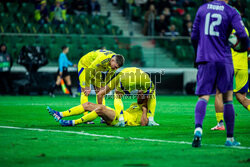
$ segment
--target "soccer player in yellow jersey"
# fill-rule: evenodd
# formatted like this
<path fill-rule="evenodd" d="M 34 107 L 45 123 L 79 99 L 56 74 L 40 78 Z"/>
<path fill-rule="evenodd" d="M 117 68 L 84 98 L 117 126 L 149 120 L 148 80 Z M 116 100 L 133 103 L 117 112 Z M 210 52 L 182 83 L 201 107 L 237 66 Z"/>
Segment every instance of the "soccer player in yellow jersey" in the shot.
<path fill-rule="evenodd" d="M 119 113 L 123 111 L 124 110 L 123 103 L 121 99 L 124 94 L 128 95 L 134 90 L 142 91 L 147 97 L 147 107 L 148 111 L 147 116 L 149 119 L 149 123 L 148 125 L 152 126 L 159 125 L 154 121 L 154 117 L 156 105 L 156 98 L 155 87 L 148 74 L 138 68 L 132 67 L 130 68 L 126 68 L 121 71 L 112 77 L 109 83 L 100 91 L 99 92 L 97 96 L 98 100 L 98 104 L 102 104 L 102 100 L 104 96 L 112 90 L 115 89 L 114 102 L 115 110 L 119 112 Z"/>
<path fill-rule="evenodd" d="M 248 81 L 248 55 L 247 51 L 245 52 L 238 52 L 232 49 L 231 49 L 234 67 L 235 83 L 235 89 L 233 90 L 235 93 L 236 98 L 242 105 L 244 107 L 249 111 L 250 111 L 250 101 L 246 96 L 248 89 L 249 82 Z M 223 111 L 224 107 L 223 105 L 222 96 L 216 93 L 215 100 L 215 106 L 216 116 L 218 124 L 214 127 L 210 129 L 213 130 L 225 130 L 225 129 L 223 121 L 224 121 L 223 116 Z M 249 33 L 247 29 L 245 28 L 246 31 L 249 37 Z M 236 33 L 234 29 L 232 33 Z"/>
<path fill-rule="evenodd" d="M 95 120 L 98 116 L 105 120 L 105 121 L 107 125 L 116 126 L 123 126 L 121 127 L 128 126 L 145 126 L 148 124 L 147 113 L 147 100 L 144 96 L 142 91 L 137 99 L 137 103 L 132 103 L 130 107 L 125 111 L 122 113 L 109 107 L 105 106 L 101 104 L 96 104 L 88 102 L 72 108 L 68 110 L 63 112 L 59 112 L 54 110 L 49 107 L 46 108 L 49 112 L 54 118 L 57 121 L 63 126 L 73 126 L 78 124 L 87 122 Z M 83 113 L 89 111 L 91 112 L 78 119 L 74 120 L 65 120 L 60 118 L 65 117 L 69 115 L 69 113 L 74 113 L 74 115 L 82 114 Z"/>
<path fill-rule="evenodd" d="M 100 89 L 100 88 L 105 86 L 105 82 L 102 82 L 102 73 L 100 72 L 106 72 L 107 70 L 109 75 L 112 71 L 114 71 L 123 66 L 124 62 L 125 61 L 123 56 L 115 53 L 111 51 L 104 49 L 99 49 L 101 50 L 97 50 L 90 52 L 82 57 L 79 61 L 78 66 L 78 72 L 79 80 L 81 88 L 81 101 L 80 99 L 81 104 L 88 102 L 88 94 L 89 96 L 91 89 L 90 90 L 90 85 L 91 83 L 94 87 L 97 94 L 98 93 Z"/>

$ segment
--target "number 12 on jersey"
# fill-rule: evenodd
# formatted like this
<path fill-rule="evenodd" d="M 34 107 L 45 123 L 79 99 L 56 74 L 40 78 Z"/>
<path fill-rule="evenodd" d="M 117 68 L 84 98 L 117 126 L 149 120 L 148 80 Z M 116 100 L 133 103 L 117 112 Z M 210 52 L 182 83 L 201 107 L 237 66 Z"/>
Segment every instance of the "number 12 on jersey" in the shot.
<path fill-rule="evenodd" d="M 206 15 L 205 26 L 205 35 L 216 36 L 220 37 L 218 36 L 220 35 L 219 32 L 215 31 L 215 26 L 217 26 L 221 24 L 222 18 L 221 14 L 213 13 L 211 16 L 211 13 L 207 13 Z M 215 20 L 210 23 L 210 18 L 214 18 L 217 20 Z"/>

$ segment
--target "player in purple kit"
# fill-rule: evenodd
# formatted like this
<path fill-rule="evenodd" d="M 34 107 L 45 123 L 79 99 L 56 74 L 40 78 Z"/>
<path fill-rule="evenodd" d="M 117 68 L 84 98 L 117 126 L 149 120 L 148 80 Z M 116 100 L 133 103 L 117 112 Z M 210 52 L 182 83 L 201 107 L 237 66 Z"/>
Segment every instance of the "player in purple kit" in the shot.
<path fill-rule="evenodd" d="M 247 49 L 248 41 L 248 37 L 244 29 L 244 26 L 240 16 L 236 10 L 228 5 L 227 6 L 228 0 L 217 0 L 204 4 L 198 9 L 194 23 L 191 37 L 196 55 L 196 63 L 198 67 L 196 93 L 199 97 L 195 110 L 195 126 L 194 137 L 192 145 L 194 147 L 201 147 L 202 127 L 208 101 L 211 94 L 219 93 L 223 95 L 224 109 L 224 119 L 226 124 L 227 132 L 226 146 L 236 146 L 241 144 L 235 140 L 233 136 L 234 132 L 234 124 L 235 114 L 232 101 L 233 89 L 233 77 L 234 73 L 232 61 L 232 57 L 228 39 L 233 28 L 235 29 L 242 46 L 241 50 L 243 51 Z"/>

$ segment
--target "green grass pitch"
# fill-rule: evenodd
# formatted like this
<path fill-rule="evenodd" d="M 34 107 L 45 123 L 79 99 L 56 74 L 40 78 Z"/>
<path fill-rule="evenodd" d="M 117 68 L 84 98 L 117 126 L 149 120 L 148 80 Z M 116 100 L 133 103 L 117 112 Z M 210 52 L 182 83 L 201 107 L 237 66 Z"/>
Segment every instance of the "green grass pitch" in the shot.
<path fill-rule="evenodd" d="M 95 120 L 96 124 L 92 125 L 81 125 L 74 127 L 62 127 L 50 116 L 46 110 L 47 104 L 56 110 L 62 111 L 79 104 L 79 98 L 72 98 L 65 96 L 58 96 L 54 98 L 46 96 L 0 96 L 0 166 L 54 166 L 113 166 L 117 167 L 128 166 L 235 166 L 250 166 L 250 113 L 245 109 L 235 100 L 234 103 L 236 112 L 235 135 L 237 140 L 241 142 L 242 148 L 227 148 L 223 146 L 226 138 L 226 131 L 211 131 L 210 128 L 216 125 L 216 121 L 214 109 L 214 98 L 210 98 L 204 123 L 202 146 L 201 148 L 192 148 L 190 143 L 192 142 L 194 126 L 194 110 L 197 99 L 195 96 L 157 96 L 157 108 L 155 118 L 156 122 L 160 123 L 160 127 L 110 127 L 99 123 L 100 119 Z M 125 109 L 135 100 L 124 100 Z M 113 101 L 109 98 L 106 105 L 113 107 Z M 95 102 L 95 97 L 90 97 L 90 102 Z M 6 127 L 18 127 L 15 129 L 10 129 Z"/>

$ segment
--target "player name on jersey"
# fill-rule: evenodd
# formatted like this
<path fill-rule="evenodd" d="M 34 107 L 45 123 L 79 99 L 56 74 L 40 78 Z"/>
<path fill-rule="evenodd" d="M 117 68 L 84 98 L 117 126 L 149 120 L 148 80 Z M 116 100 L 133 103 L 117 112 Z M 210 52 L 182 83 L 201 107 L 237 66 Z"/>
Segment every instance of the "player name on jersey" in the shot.
<path fill-rule="evenodd" d="M 209 4 L 207 5 L 207 9 L 210 9 L 222 11 L 224 10 L 224 6 L 219 5 L 215 5 Z"/>

